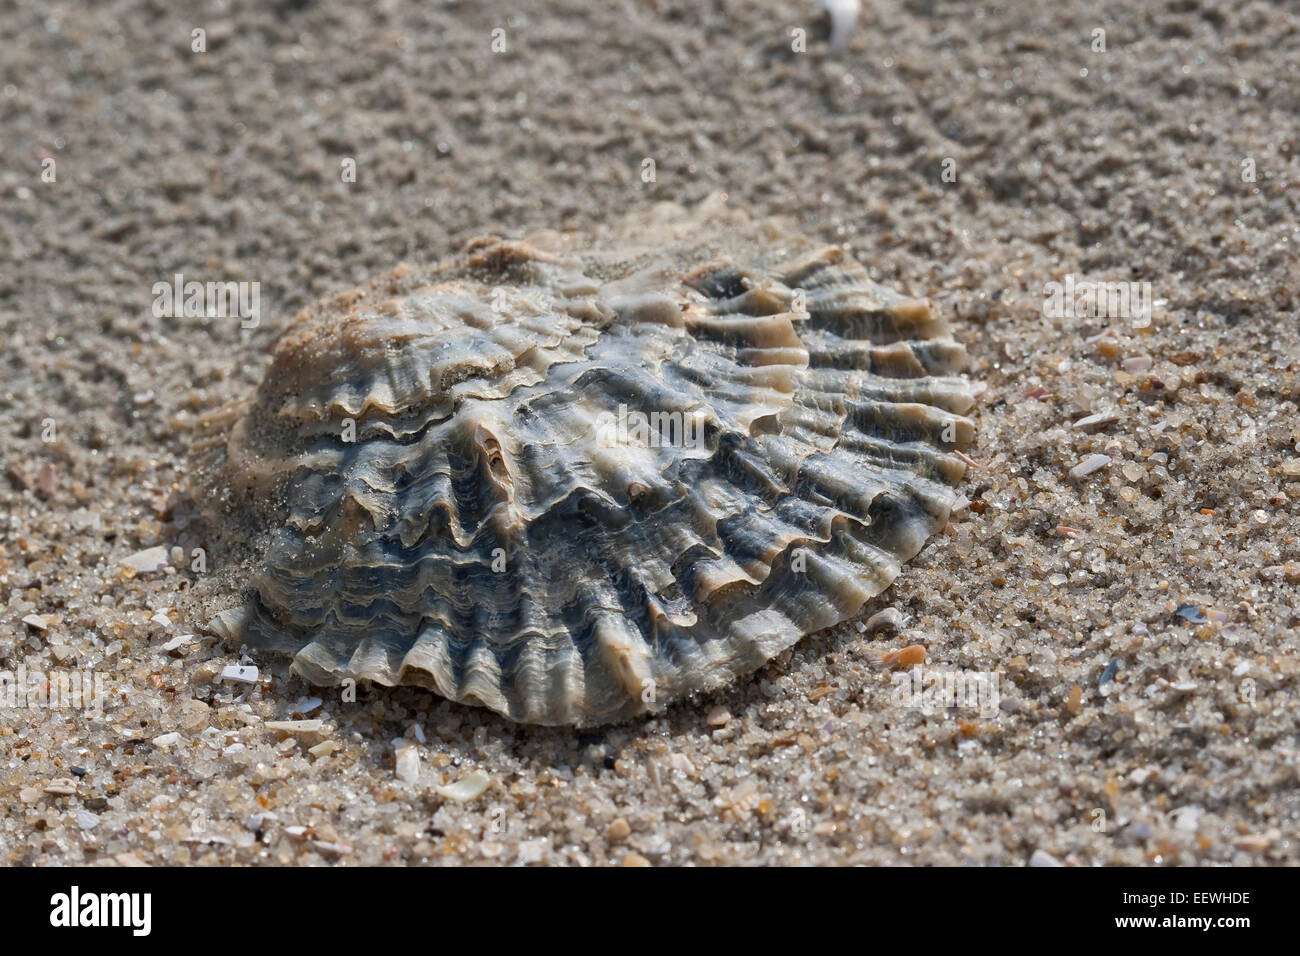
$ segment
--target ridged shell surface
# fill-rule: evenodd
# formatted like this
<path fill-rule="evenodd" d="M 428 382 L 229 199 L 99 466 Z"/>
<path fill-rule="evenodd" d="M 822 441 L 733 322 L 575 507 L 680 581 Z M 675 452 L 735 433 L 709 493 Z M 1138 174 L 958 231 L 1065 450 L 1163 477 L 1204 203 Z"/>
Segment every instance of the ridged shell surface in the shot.
<path fill-rule="evenodd" d="M 946 522 L 965 466 L 956 451 L 973 439 L 963 353 L 930 306 L 879 286 L 843 248 L 815 244 L 772 224 L 753 223 L 715 203 L 691 212 L 661 206 L 589 238 L 543 232 L 521 241 L 481 238 L 453 258 L 426 269 L 404 268 L 302 312 L 283 334 L 263 383 L 227 437 L 220 480 L 260 499 L 273 529 L 244 606 L 219 616 L 213 627 L 235 640 L 293 655 L 294 669 L 316 685 L 355 680 L 418 685 L 527 723 L 595 725 L 624 719 L 748 674 L 805 635 L 853 617 Z"/>

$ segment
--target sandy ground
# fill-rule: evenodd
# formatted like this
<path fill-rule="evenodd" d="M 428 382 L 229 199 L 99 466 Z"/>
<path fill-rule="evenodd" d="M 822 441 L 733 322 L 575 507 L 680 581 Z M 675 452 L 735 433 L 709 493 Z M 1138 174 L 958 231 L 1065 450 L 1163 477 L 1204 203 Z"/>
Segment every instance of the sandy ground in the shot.
<path fill-rule="evenodd" d="M 0 711 L 0 852 L 8 863 L 754 863 L 1193 864 L 1300 863 L 1297 698 L 1300 561 L 1300 224 L 1300 12 L 1290 0 L 978 4 L 924 0 L 869 1 L 846 51 L 828 56 L 826 24 L 812 2 L 314 3 L 0 2 L 0 667 L 48 675 L 94 672 L 107 695 L 103 713 L 29 705 Z M 216 588 L 229 556 L 212 552 L 206 576 L 189 569 L 195 531 L 181 517 L 197 416 L 255 386 L 281 322 L 304 304 L 405 260 L 437 259 L 477 233 L 587 227 L 659 199 L 691 203 L 720 192 L 752 214 L 791 216 L 809 235 L 849 245 L 878 279 L 935 300 L 972 353 L 972 377 L 984 384 L 969 507 L 868 611 L 894 606 L 909 618 L 903 634 L 867 637 L 852 626 L 812 637 L 749 681 L 651 720 L 590 733 L 526 729 L 414 690 L 363 690 L 355 704 L 312 690 L 267 659 L 254 686 L 216 680 L 240 655 L 201 633 L 186 595 Z M 1000 684 L 993 709 L 908 706 L 866 650 L 924 644 L 930 674 L 994 673 Z M 262 324 L 154 317 L 152 286 L 174 276 L 260 283 Z M 1152 284 L 1152 319 L 1047 316 L 1043 288 L 1067 277 Z M 173 565 L 136 573 L 122 560 L 159 545 Z M 414 782 L 395 774 L 395 739 L 419 759 Z M 1082 478 L 1068 472 L 1093 454 L 1110 460 Z M 298 717 L 322 723 L 278 732 L 270 722 Z M 792 52 L 792 28 L 807 30 L 807 53 Z M 191 52 L 193 28 L 205 28 L 207 52 Z"/>

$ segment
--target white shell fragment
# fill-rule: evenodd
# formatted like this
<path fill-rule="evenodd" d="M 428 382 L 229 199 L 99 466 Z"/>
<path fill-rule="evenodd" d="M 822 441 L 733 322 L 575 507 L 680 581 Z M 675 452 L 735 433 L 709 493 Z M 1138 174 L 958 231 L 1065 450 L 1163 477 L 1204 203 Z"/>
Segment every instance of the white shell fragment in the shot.
<path fill-rule="evenodd" d="M 153 573 L 168 564 L 168 549 L 164 546 L 156 546 L 134 553 L 123 558 L 118 562 L 121 566 L 137 573 Z"/>
<path fill-rule="evenodd" d="M 326 730 L 324 722 L 318 719 L 268 721 L 263 725 L 266 729 L 283 737 L 292 737 L 314 741 L 319 740 L 324 734 Z"/>
<path fill-rule="evenodd" d="M 176 650 L 195 639 L 197 635 L 191 634 L 181 634 L 170 639 L 162 645 L 162 650 L 169 652 Z"/>
<path fill-rule="evenodd" d="M 1086 431 L 1097 431 L 1120 421 L 1120 416 L 1114 412 L 1101 412 L 1086 416 L 1074 422 L 1072 427 Z"/>
<path fill-rule="evenodd" d="M 407 783 L 414 783 L 418 781 L 420 770 L 420 763 L 419 754 L 415 744 L 404 740 L 399 740 L 395 742 L 395 774 L 401 780 Z"/>
<path fill-rule="evenodd" d="M 287 653 L 297 672 L 318 686 L 352 679 L 421 686 L 527 723 L 595 725 L 659 710 L 673 698 L 716 688 L 754 670 L 804 635 L 852 618 L 947 521 L 965 465 L 956 452 L 974 439 L 963 352 L 929 304 L 878 286 L 844 248 L 818 246 L 773 224 L 755 224 L 715 203 L 693 213 L 660 206 L 590 239 L 545 232 L 521 241 L 474 239 L 461 254 L 425 270 L 406 268 L 303 311 L 283 334 L 259 391 L 228 435 L 218 472 L 224 500 L 246 501 L 264 541 L 262 566 L 244 607 L 219 616 L 212 627 L 233 641 Z"/>
<path fill-rule="evenodd" d="M 820 4 L 827 12 L 831 21 L 830 52 L 837 52 L 844 48 L 856 24 L 860 12 L 861 0 L 819 0 Z"/>
<path fill-rule="evenodd" d="M 1111 461 L 1111 457 L 1103 454 L 1092 454 L 1083 459 L 1071 469 L 1069 473 L 1072 478 L 1079 479 L 1087 476 L 1109 465 Z"/>
<path fill-rule="evenodd" d="M 228 665 L 223 668 L 219 675 L 219 680 L 237 682 L 251 685 L 258 683 L 259 671 L 256 666 L 248 665 Z"/>
<path fill-rule="evenodd" d="M 446 799 L 456 802 L 467 802 L 475 799 L 484 793 L 492 784 L 492 778 L 482 771 L 474 771 L 451 784 L 433 787 L 434 792 Z"/>

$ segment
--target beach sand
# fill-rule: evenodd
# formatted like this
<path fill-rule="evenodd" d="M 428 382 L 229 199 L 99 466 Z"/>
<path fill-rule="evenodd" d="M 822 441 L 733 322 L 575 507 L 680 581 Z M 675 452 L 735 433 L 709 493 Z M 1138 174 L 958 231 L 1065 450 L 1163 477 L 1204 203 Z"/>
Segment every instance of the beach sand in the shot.
<path fill-rule="evenodd" d="M 1300 862 L 1297 714 L 1300 667 L 1300 215 L 1300 12 L 1292 2 L 867 2 L 843 52 L 828 54 L 826 18 L 812 1 L 589 3 L 273 3 L 52 2 L 5 7 L 0 39 L 0 669 L 99 675 L 103 712 L 39 705 L 0 711 L 0 858 L 11 864 L 541 863 L 546 864 L 1271 864 Z M 908 619 L 900 634 L 866 635 L 852 624 L 808 638 L 748 680 L 654 718 L 592 731 L 526 728 L 414 689 L 361 688 L 354 704 L 290 676 L 285 661 L 254 653 L 255 684 L 219 679 L 241 656 L 203 631 L 200 610 L 237 600 L 242 571 L 233 549 L 203 541 L 190 521 L 193 442 L 203 414 L 253 391 L 281 326 L 302 306 L 400 263 L 437 260 L 479 234 L 589 228 L 662 199 L 690 205 L 719 194 L 754 217 L 787 216 L 808 236 L 848 246 L 878 280 L 932 300 L 971 353 L 971 379 L 983 385 L 973 466 L 962 489 L 972 502 L 863 614 L 894 606 Z M 259 283 L 260 321 L 155 317 L 153 287 L 175 277 Z M 974 672 L 998 681 L 992 706 L 921 707 L 870 654 L 912 644 L 928 650 L 916 682 Z M 1044 291 L 1070 278 L 1150 292 L 1150 314 L 1079 316 L 1044 308 Z"/>

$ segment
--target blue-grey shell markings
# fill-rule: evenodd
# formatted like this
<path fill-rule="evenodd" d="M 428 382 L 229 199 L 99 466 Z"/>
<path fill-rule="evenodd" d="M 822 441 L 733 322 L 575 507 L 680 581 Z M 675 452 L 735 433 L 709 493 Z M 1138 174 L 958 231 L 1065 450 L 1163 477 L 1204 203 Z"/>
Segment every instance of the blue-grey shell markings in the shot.
<path fill-rule="evenodd" d="M 282 336 L 265 379 L 226 441 L 221 481 L 257 491 L 279 516 L 245 605 L 217 616 L 212 627 L 232 640 L 292 655 L 294 670 L 316 685 L 356 680 L 421 686 L 527 723 L 593 725 L 625 719 L 750 673 L 803 636 L 854 616 L 946 522 L 965 466 L 956 451 L 973 439 L 963 351 L 930 306 L 877 285 L 849 254 L 728 213 L 705 217 L 658 209 L 590 241 L 544 232 L 519 243 L 486 237 L 428 270 L 406 268 L 302 312 Z"/>

